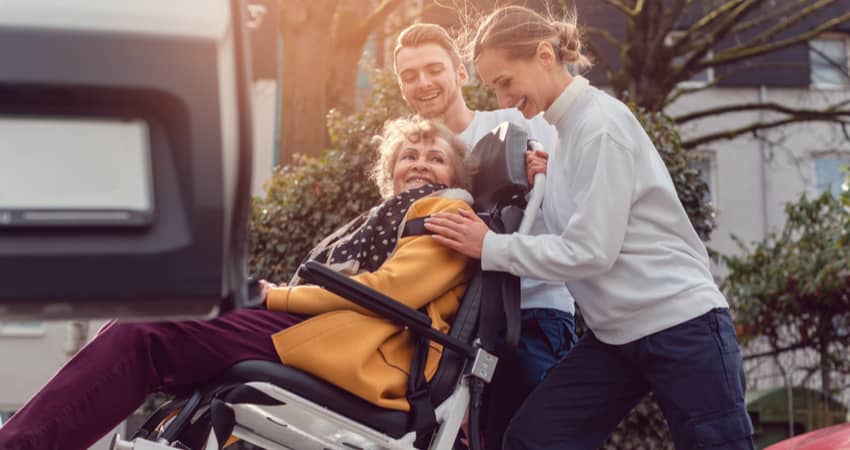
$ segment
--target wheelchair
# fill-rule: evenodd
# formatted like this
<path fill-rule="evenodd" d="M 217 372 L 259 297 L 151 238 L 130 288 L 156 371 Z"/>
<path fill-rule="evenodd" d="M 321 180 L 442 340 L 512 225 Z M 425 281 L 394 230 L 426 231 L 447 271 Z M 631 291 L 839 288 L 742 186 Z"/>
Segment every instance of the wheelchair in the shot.
<path fill-rule="evenodd" d="M 495 339 L 494 316 L 500 318 L 499 327 L 507 325 L 508 336 L 518 335 L 519 283 L 510 284 L 510 276 L 475 269 L 448 334 L 432 329 L 429 317 L 316 262 L 306 262 L 300 270 L 302 278 L 350 300 L 412 331 L 426 349 L 429 341 L 437 342 L 445 348 L 435 375 L 426 384 L 421 368 L 417 371 L 415 355 L 410 378 L 418 377 L 418 384 L 409 382 L 410 411 L 383 409 L 312 375 L 276 362 L 262 361 L 244 361 L 236 364 L 208 385 L 198 388 L 189 397 L 170 401 L 154 412 L 128 442 L 116 435 L 111 446 L 112 450 L 148 450 L 172 448 L 205 449 L 224 448 L 237 439 L 268 449 L 324 450 L 329 449 L 425 449 L 446 450 L 453 449 L 468 411 L 469 442 L 472 448 L 479 448 L 478 415 L 482 392 L 493 376 L 498 360 Z M 504 123 L 482 139 L 472 151 L 479 161 L 479 173 L 473 187 L 474 209 L 498 232 L 527 232 L 542 199 L 543 177 L 536 179 L 534 191 L 529 192 L 525 168 L 525 153 L 531 144 L 525 131 L 513 124 Z M 503 297 L 501 302 L 492 300 L 494 295 Z"/>

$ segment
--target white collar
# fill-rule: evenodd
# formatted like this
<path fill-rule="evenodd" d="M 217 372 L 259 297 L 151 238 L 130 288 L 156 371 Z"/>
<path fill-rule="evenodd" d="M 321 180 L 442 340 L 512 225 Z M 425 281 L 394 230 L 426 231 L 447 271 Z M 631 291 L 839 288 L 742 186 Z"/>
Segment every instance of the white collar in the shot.
<path fill-rule="evenodd" d="M 588 80 L 580 75 L 576 75 L 563 91 L 544 113 L 544 119 L 552 125 L 556 125 L 558 121 L 562 118 L 576 98 L 588 89 L 590 85 Z"/>

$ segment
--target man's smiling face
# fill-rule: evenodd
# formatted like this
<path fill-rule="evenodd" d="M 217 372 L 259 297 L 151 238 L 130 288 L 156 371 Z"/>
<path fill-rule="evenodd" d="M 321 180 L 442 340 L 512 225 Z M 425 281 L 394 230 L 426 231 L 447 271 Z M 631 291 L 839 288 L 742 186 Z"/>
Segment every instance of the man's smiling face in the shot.
<path fill-rule="evenodd" d="M 404 99 L 413 110 L 424 118 L 435 118 L 442 117 L 455 103 L 462 101 L 461 86 L 466 82 L 467 74 L 462 67 L 455 67 L 447 51 L 436 44 L 429 43 L 414 47 L 404 47 L 399 50 L 396 56 L 396 67 L 398 79 Z"/>

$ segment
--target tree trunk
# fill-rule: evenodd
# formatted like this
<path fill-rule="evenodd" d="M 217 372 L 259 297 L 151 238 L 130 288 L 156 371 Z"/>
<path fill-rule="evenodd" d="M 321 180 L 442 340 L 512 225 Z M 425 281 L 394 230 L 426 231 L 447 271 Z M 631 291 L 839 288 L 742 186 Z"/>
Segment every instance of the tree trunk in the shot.
<path fill-rule="evenodd" d="M 386 18 L 402 4 L 403 0 L 346 0 L 340 4 L 335 12 L 332 41 L 332 53 L 334 57 L 328 83 L 329 107 L 337 109 L 345 115 L 354 113 L 357 106 L 358 88 L 357 83 L 361 58 L 368 40 L 375 33 L 377 46 L 383 45 L 383 29 Z M 376 47 L 376 54 L 380 52 Z"/>
<path fill-rule="evenodd" d="M 329 95 L 328 109 L 335 108 L 345 115 L 354 113 L 356 109 L 358 91 L 357 82 L 359 71 L 359 64 L 366 41 L 365 39 L 354 39 L 336 43 L 333 52 L 335 56 L 327 85 L 327 91 Z"/>
<path fill-rule="evenodd" d="M 317 155 L 326 148 L 328 141 L 326 122 L 328 107 L 327 79 L 331 69 L 331 38 L 334 12 L 337 6 L 338 0 L 283 0 L 281 11 L 281 31 L 283 42 L 279 156 L 279 161 L 283 164 L 290 161 L 293 154 L 298 153 Z"/>
<path fill-rule="evenodd" d="M 627 90 L 628 99 L 650 112 L 661 112 L 675 84 L 669 82 L 672 57 L 665 50 L 665 40 L 672 27 L 671 17 L 665 16 L 665 5 L 659 0 L 648 0 L 634 20 L 627 21 L 626 40 L 631 48 L 625 58 L 624 70 L 630 75 L 622 83 L 620 91 Z"/>

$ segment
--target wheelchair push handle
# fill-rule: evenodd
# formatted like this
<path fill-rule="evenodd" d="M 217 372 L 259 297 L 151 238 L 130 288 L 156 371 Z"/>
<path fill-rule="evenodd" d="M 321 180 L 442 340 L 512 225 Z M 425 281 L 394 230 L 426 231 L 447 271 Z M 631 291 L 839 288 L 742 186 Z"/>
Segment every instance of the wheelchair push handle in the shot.
<path fill-rule="evenodd" d="M 534 181 L 533 186 L 530 192 L 524 215 L 517 232 L 521 234 L 529 234 L 538 211 L 542 203 L 545 181 L 545 173 L 539 173 L 534 175 Z M 529 138 L 527 147 L 529 151 L 544 150 L 542 144 L 538 141 Z"/>

